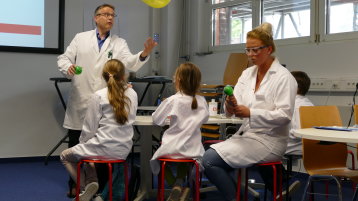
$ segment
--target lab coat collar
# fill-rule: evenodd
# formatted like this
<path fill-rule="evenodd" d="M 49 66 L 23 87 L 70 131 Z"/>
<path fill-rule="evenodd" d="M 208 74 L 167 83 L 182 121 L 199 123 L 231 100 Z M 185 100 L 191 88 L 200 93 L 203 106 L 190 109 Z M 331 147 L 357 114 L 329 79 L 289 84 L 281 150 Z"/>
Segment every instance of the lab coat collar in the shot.
<path fill-rule="evenodd" d="M 279 60 L 275 57 L 275 58 L 260 84 L 260 86 L 264 84 L 269 80 L 271 75 L 276 73 L 279 69 L 281 67 L 282 67 L 280 63 L 279 64 Z M 251 72 L 253 73 L 252 76 L 255 79 L 252 79 L 251 87 L 254 89 L 255 89 L 257 73 L 258 71 L 258 67 L 259 66 L 255 65 L 255 70 Z"/>
<path fill-rule="evenodd" d="M 98 31 L 97 28 L 96 28 L 93 33 L 93 37 L 91 38 L 95 41 L 92 42 L 92 46 L 98 55 L 98 53 L 100 53 L 99 56 L 105 52 L 106 52 L 107 48 L 108 48 L 111 41 L 112 35 L 110 31 L 109 34 L 103 45 L 101 49 L 101 51 L 99 51 L 98 43 L 98 39 L 97 35 Z"/>

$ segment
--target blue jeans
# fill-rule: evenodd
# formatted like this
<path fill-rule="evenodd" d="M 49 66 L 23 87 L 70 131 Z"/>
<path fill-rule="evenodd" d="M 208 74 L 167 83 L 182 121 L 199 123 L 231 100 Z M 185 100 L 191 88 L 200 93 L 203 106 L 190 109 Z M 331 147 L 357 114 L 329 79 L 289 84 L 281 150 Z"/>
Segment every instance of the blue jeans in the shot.
<path fill-rule="evenodd" d="M 210 148 L 204 153 L 202 164 L 203 163 L 205 169 L 204 172 L 207 177 L 217 188 L 223 195 L 227 201 L 230 201 L 235 200 L 236 196 L 236 182 L 232 175 L 234 174 L 232 174 L 235 170 L 235 169 L 229 166 L 218 154 L 214 149 Z"/>

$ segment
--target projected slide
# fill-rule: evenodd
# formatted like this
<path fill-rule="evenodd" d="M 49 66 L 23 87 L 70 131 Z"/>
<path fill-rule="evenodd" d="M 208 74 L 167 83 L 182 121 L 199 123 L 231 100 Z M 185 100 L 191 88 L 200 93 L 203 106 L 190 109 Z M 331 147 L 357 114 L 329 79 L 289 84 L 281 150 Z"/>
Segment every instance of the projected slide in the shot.
<path fill-rule="evenodd" d="M 44 39 L 45 9 L 44 0 L 13 0 L 9 1 L 2 1 L 0 12 L 0 45 L 9 46 L 34 47 L 38 47 L 42 48 L 45 44 Z"/>

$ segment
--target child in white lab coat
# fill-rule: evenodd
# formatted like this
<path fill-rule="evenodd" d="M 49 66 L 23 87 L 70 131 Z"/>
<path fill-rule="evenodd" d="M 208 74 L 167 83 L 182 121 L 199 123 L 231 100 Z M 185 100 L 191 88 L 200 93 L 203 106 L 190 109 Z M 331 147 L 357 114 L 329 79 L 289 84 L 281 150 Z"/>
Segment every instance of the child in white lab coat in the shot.
<path fill-rule="evenodd" d="M 201 73 L 198 67 L 191 63 L 183 63 L 176 70 L 174 78 L 175 86 L 177 93 L 163 101 L 157 109 L 152 115 L 154 123 L 161 126 L 166 125 L 166 121 L 170 121 L 169 127 L 164 133 L 162 139 L 162 144 L 153 156 L 150 162 L 153 174 L 158 174 L 160 170 L 160 164 L 157 158 L 169 158 L 176 159 L 191 158 L 196 160 L 200 164 L 204 151 L 201 141 L 201 133 L 200 129 L 201 125 L 207 121 L 209 116 L 208 107 L 205 98 L 196 94 L 199 90 L 201 79 Z M 177 168 L 177 179 L 173 176 L 169 177 L 167 175 L 172 175 L 170 170 L 166 169 L 166 176 L 167 183 L 175 183 L 171 194 L 168 200 L 178 200 L 180 197 L 187 196 L 189 188 L 182 188 L 181 184 L 185 175 L 187 168 L 179 165 Z"/>
<path fill-rule="evenodd" d="M 132 88 L 128 88 L 125 78 L 125 69 L 123 64 L 119 60 L 113 59 L 107 62 L 104 66 L 102 76 L 107 83 L 107 87 L 103 89 L 99 90 L 94 93 L 89 101 L 87 112 L 84 121 L 81 135 L 79 140 L 79 144 L 63 151 L 61 155 L 61 160 L 67 170 L 75 182 L 77 175 L 76 168 L 77 162 L 84 158 L 99 157 L 109 159 L 126 159 L 131 149 L 132 145 L 133 130 L 132 125 L 134 123 L 137 109 L 137 94 Z M 89 201 L 98 190 L 98 181 L 94 164 L 85 164 L 81 174 L 81 179 L 80 183 L 82 192 L 80 195 L 80 201 Z"/>

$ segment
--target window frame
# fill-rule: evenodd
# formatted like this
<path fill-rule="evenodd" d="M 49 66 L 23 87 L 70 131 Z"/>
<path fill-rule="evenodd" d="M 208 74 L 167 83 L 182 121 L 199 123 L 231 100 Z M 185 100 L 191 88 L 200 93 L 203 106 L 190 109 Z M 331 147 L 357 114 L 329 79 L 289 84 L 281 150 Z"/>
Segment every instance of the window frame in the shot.
<path fill-rule="evenodd" d="M 275 44 L 278 46 L 282 46 L 300 44 L 305 44 L 316 43 L 316 44 L 335 41 L 358 39 L 358 31 L 353 32 L 349 32 L 326 34 L 326 23 L 327 21 L 326 16 L 327 0 L 310 0 L 311 9 L 310 12 L 310 35 L 301 37 L 280 39 L 275 39 Z M 206 46 L 208 50 L 213 52 L 230 51 L 232 50 L 244 52 L 245 44 L 246 43 L 213 46 L 213 33 L 212 28 L 213 18 L 212 13 L 213 9 L 223 8 L 225 7 L 234 6 L 243 3 L 252 2 L 252 29 L 260 24 L 263 14 L 263 0 L 233 0 L 221 3 L 216 4 L 212 4 L 211 0 L 207 0 L 207 7 L 206 16 L 209 18 L 206 29 L 209 34 Z"/>

